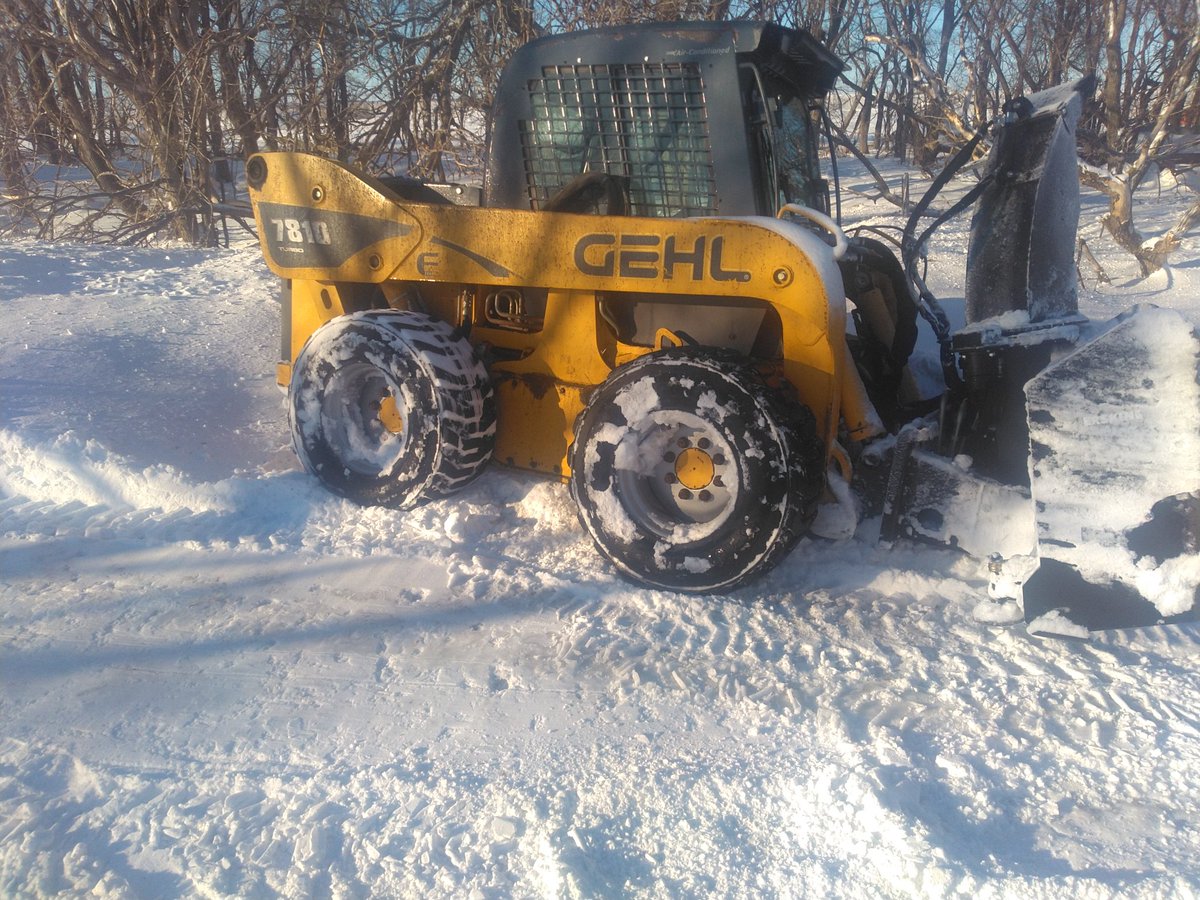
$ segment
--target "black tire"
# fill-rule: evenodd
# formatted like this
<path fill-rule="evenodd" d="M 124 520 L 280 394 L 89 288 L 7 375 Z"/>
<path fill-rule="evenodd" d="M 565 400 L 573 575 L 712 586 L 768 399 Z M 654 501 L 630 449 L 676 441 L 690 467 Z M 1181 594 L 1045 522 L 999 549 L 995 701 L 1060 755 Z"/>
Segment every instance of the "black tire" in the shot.
<path fill-rule="evenodd" d="M 314 332 L 296 359 L 289 389 L 289 415 L 293 446 L 304 468 L 335 493 L 360 504 L 404 508 L 451 493 L 475 479 L 491 457 L 495 434 L 495 405 L 490 377 L 467 341 L 455 335 L 450 325 L 417 312 L 365 311 L 333 319 Z"/>
<path fill-rule="evenodd" d="M 642 584 L 689 592 L 728 590 L 766 572 L 778 562 L 810 525 L 824 481 L 824 448 L 809 410 L 769 389 L 756 370 L 738 355 L 721 350 L 685 348 L 652 353 L 616 370 L 592 395 L 577 421 L 571 456 L 571 489 L 581 520 L 600 550 L 623 574 Z"/>

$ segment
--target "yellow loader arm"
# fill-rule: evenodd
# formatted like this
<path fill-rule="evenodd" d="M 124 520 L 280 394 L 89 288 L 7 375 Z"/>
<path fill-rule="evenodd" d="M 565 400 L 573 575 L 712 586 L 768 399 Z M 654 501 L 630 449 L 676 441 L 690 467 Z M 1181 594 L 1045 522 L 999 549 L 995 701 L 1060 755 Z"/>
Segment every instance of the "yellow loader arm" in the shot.
<path fill-rule="evenodd" d="M 816 417 L 819 431 L 830 447 L 843 417 L 856 437 L 878 432 L 877 418 L 845 353 L 845 299 L 832 249 L 800 225 L 768 218 L 712 219 L 662 219 L 538 212 L 405 202 L 381 182 L 337 162 L 306 153 L 262 153 L 247 162 L 248 181 L 264 255 L 273 272 L 292 283 L 291 359 L 323 322 L 354 309 L 361 285 L 376 285 L 389 307 L 407 308 L 415 287 L 432 313 L 458 327 L 470 324 L 472 344 L 483 341 L 518 355 L 493 365 L 502 408 L 497 456 L 519 467 L 570 474 L 565 455 L 574 419 L 588 393 L 619 364 L 655 348 L 623 345 L 605 327 L 599 301 L 613 295 L 678 303 L 680 321 L 688 322 L 688 306 L 722 302 L 754 306 L 778 324 L 777 363 L 785 380 Z M 525 327 L 496 315 L 495 307 L 531 291 L 545 291 L 545 312 Z M 559 387 L 559 400 L 546 400 L 546 383 Z"/>

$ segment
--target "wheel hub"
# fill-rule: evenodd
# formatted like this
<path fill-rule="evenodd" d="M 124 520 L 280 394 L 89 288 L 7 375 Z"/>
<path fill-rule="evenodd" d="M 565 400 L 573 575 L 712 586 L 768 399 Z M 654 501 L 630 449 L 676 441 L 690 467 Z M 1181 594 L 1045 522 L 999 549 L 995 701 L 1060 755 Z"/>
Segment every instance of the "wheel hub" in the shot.
<path fill-rule="evenodd" d="M 392 434 L 401 434 L 404 429 L 404 421 L 394 397 L 389 393 L 380 400 L 378 414 L 379 420 L 385 430 Z"/>
<path fill-rule="evenodd" d="M 697 447 L 687 447 L 675 459 L 674 467 L 675 475 L 679 484 L 690 490 L 696 491 L 707 487 L 712 483 L 715 469 L 712 457 L 704 450 Z"/>
<path fill-rule="evenodd" d="M 618 490 L 628 513 L 640 526 L 664 537 L 674 536 L 679 526 L 693 525 L 714 527 L 732 511 L 737 492 L 736 471 L 729 468 L 730 451 L 727 443 L 709 423 L 697 415 L 673 411 L 654 414 L 625 436 L 623 443 L 631 450 L 627 454 L 617 453 L 626 462 L 617 466 Z"/>

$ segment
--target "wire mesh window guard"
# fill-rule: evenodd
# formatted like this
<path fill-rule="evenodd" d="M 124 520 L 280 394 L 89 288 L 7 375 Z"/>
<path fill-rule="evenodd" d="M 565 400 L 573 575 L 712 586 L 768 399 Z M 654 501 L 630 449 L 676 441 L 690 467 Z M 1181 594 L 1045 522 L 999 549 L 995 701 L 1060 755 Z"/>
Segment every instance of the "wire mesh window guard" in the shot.
<path fill-rule="evenodd" d="M 529 193 L 534 209 L 539 209 L 561 189 L 582 173 L 601 172 L 629 178 L 632 211 L 635 215 L 664 217 L 704 215 L 716 213 L 714 175 L 703 82 L 697 65 L 648 63 L 631 65 L 545 66 L 541 78 L 529 80 L 532 118 L 521 122 L 521 138 Z"/>

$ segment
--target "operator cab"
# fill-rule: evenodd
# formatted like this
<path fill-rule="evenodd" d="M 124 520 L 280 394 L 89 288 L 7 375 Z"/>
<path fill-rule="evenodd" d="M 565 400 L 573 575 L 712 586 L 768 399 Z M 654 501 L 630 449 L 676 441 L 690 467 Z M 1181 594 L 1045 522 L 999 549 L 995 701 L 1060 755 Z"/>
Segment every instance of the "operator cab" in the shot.
<path fill-rule="evenodd" d="M 657 24 L 554 35 L 529 43 L 514 56 L 501 79 L 493 109 L 483 203 L 492 207 L 629 214 L 658 217 L 772 215 L 790 201 L 828 212 L 830 191 L 820 172 L 819 124 L 823 100 L 843 68 L 841 61 L 807 33 L 761 22 Z"/>

